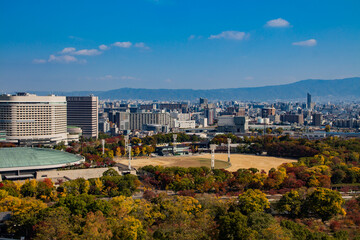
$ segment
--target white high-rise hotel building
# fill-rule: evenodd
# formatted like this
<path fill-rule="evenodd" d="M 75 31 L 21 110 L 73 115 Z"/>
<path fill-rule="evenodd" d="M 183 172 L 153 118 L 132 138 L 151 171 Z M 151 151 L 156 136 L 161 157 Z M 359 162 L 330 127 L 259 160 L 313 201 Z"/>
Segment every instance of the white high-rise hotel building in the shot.
<path fill-rule="evenodd" d="M 0 130 L 5 130 L 6 134 L 6 138 L 8 142 L 21 143 L 19 144 L 28 142 L 46 144 L 58 143 L 62 141 L 67 142 L 67 106 L 66 97 L 62 96 L 56 96 L 52 95 L 48 96 L 38 96 L 26 93 L 19 93 L 15 95 L 0 95 Z"/>

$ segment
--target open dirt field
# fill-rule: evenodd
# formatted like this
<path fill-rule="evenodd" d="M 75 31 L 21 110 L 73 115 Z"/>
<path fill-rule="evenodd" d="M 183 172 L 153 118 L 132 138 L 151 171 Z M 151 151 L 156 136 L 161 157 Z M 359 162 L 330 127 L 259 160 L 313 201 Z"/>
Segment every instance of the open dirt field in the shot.
<path fill-rule="evenodd" d="M 224 168 L 230 171 L 235 171 L 241 168 L 256 168 L 260 170 L 265 170 L 267 173 L 271 168 L 275 168 L 283 163 L 296 162 L 296 160 L 282 158 L 263 156 L 250 155 L 242 154 L 231 154 L 231 168 L 227 162 L 227 154 L 220 153 L 215 155 L 215 168 Z M 158 165 L 170 167 L 172 166 L 189 167 L 196 167 L 205 166 L 210 167 L 211 154 L 204 154 L 203 155 L 189 156 L 172 156 L 166 157 L 146 158 L 132 159 L 132 166 L 136 168 L 148 165 Z M 115 159 L 116 162 L 126 165 L 128 165 L 128 160 L 124 159 Z"/>

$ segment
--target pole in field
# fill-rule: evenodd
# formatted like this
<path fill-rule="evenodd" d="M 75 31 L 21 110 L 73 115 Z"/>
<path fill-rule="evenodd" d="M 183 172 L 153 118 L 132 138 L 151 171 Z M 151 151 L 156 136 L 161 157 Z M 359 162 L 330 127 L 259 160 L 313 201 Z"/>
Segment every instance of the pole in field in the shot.
<path fill-rule="evenodd" d="M 125 151 L 125 155 L 128 147 L 129 137 L 128 134 L 127 136 L 126 134 L 124 138 L 125 142 L 125 147 L 124 145 Z"/>
<path fill-rule="evenodd" d="M 101 143 L 103 146 L 103 156 L 105 153 L 105 140 L 103 139 L 102 138 Z"/>
<path fill-rule="evenodd" d="M 176 155 L 176 146 L 177 134 L 173 134 L 173 155 Z"/>
<path fill-rule="evenodd" d="M 215 167 L 215 154 L 216 144 L 210 144 L 211 156 L 211 169 L 213 170 Z"/>
<path fill-rule="evenodd" d="M 128 152 L 129 156 L 128 154 L 129 158 L 129 165 L 128 168 L 129 166 L 129 171 L 131 171 L 131 147 L 129 144 L 128 148 Z"/>
<path fill-rule="evenodd" d="M 229 138 L 227 138 L 228 148 L 228 163 L 230 163 L 230 149 L 231 139 Z"/>

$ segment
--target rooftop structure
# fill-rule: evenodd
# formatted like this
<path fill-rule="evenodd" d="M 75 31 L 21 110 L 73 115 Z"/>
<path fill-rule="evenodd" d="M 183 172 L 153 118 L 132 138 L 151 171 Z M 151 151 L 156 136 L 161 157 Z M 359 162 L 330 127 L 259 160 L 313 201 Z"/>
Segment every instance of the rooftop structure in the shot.
<path fill-rule="evenodd" d="M 29 178 L 31 174 L 35 178 L 34 174 L 37 170 L 44 169 L 54 169 L 71 165 L 78 164 L 84 161 L 84 157 L 61 151 L 51 149 L 41 148 L 15 147 L 17 148 L 0 148 L 0 173 L 7 179 L 12 179 Z M 20 172 L 20 171 L 27 174 L 21 176 Z"/>

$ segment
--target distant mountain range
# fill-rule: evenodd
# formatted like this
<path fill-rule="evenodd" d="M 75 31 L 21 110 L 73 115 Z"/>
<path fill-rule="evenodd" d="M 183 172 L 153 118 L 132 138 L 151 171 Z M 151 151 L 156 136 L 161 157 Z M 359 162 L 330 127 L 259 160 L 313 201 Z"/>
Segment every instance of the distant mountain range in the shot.
<path fill-rule="evenodd" d="M 316 99 L 322 99 L 327 101 L 332 100 L 352 100 L 359 99 L 360 95 L 360 77 L 349 78 L 333 80 L 316 80 L 312 79 L 299 81 L 294 83 L 279 85 L 259 87 L 216 89 L 205 90 L 183 89 L 153 89 L 131 88 L 123 88 L 106 91 L 91 91 L 57 92 L 52 92 L 53 94 L 71 96 L 81 96 L 93 94 L 101 99 L 108 99 L 112 100 L 121 99 L 127 100 L 131 99 L 136 100 L 164 100 L 168 101 L 179 100 L 194 100 L 202 97 L 211 100 L 238 100 L 257 101 L 290 100 L 302 99 L 306 98 L 306 94 L 309 93 Z M 41 95 L 45 95 L 51 92 L 32 92 Z"/>

